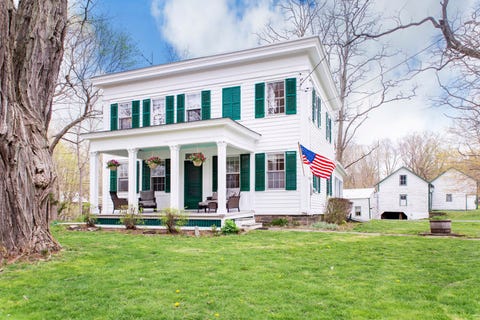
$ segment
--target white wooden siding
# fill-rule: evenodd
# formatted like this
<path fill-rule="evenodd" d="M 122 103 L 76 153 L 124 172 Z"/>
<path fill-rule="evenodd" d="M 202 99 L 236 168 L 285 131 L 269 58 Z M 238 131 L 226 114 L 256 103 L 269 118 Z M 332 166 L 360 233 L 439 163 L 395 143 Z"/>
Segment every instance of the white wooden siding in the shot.
<path fill-rule="evenodd" d="M 432 200 L 432 210 L 472 210 L 476 209 L 476 196 L 477 184 L 475 180 L 454 169 L 450 169 L 432 181 L 434 188 Z M 452 202 L 446 202 L 446 195 L 451 193 L 452 197 Z"/>

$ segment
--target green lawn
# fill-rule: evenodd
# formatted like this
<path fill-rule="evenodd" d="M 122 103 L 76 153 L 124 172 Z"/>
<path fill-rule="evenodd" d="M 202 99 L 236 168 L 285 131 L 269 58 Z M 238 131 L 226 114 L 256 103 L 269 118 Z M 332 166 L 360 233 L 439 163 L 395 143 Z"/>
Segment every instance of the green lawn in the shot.
<path fill-rule="evenodd" d="M 445 211 L 443 212 L 447 213 L 447 217 L 453 220 L 480 220 L 480 210 L 474 210 L 470 211 Z"/>
<path fill-rule="evenodd" d="M 50 261 L 31 264 L 20 263 L 4 267 L 0 275 L 0 319 L 480 319 L 480 241 L 463 239 L 358 235 L 353 234 L 285 231 L 258 231 L 238 236 L 216 237 L 183 237 L 130 235 L 107 232 L 70 232 L 57 230 L 56 234 L 65 249 Z"/>

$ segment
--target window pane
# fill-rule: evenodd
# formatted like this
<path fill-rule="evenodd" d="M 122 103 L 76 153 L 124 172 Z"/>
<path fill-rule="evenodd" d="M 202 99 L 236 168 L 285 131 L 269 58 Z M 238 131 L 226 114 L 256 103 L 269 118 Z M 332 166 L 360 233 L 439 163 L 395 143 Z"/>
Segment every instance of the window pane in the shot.
<path fill-rule="evenodd" d="M 153 190 L 156 191 L 165 191 L 165 177 L 154 177 L 152 178 Z"/>
<path fill-rule="evenodd" d="M 153 125 L 159 125 L 164 124 L 166 123 L 165 112 L 165 98 L 160 98 L 162 99 L 156 99 L 152 101 L 152 121 Z"/>
<path fill-rule="evenodd" d="M 227 188 L 238 188 L 240 187 L 239 180 L 239 174 L 227 174 Z"/>
<path fill-rule="evenodd" d="M 187 110 L 187 120 L 188 122 L 201 120 L 201 109 L 197 109 L 193 110 Z"/>
<path fill-rule="evenodd" d="M 132 115 L 132 111 L 131 104 L 129 103 L 121 103 L 123 104 L 119 104 L 118 110 L 119 124 L 119 128 L 122 129 L 127 129 L 132 127 L 131 120 Z"/>
<path fill-rule="evenodd" d="M 128 191 L 128 178 L 126 179 L 121 178 L 123 179 L 118 179 L 118 191 L 120 192 L 124 192 Z"/>
<path fill-rule="evenodd" d="M 278 82 L 268 83 L 267 86 L 267 102 L 268 114 L 272 115 L 273 114 L 279 114 L 285 112 L 285 103 L 284 88 L 284 84 L 283 80 Z"/>
<path fill-rule="evenodd" d="M 151 177 L 164 177 L 165 175 L 165 162 L 163 159 L 160 164 L 156 168 L 152 169 L 151 170 Z"/>
<path fill-rule="evenodd" d="M 268 172 L 268 188 L 271 189 L 283 189 L 285 186 L 285 176 L 284 172 Z"/>
<path fill-rule="evenodd" d="M 240 158 L 238 157 L 227 157 L 227 173 L 239 173 L 240 171 Z"/>

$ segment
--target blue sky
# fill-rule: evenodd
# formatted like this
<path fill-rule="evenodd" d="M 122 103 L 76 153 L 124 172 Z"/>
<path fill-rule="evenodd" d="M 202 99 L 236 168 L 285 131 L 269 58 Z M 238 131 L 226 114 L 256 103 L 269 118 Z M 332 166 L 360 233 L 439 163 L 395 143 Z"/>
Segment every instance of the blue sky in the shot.
<path fill-rule="evenodd" d="M 165 51 L 165 46 L 167 42 L 183 56 L 196 57 L 254 47 L 260 43 L 256 33 L 262 30 L 268 21 L 278 28 L 285 27 L 286 23 L 278 7 L 273 5 L 276 0 L 98 0 L 95 10 L 110 17 L 114 28 L 127 32 L 136 42 L 142 53 L 155 64 L 167 63 L 169 58 Z M 451 121 L 432 102 L 432 96 L 438 95 L 438 87 L 434 73 L 425 73 L 416 78 L 418 96 L 408 102 L 392 103 L 373 112 L 358 135 L 358 142 L 363 143 L 370 143 L 379 138 L 389 138 L 393 140 L 415 131 L 434 130 L 442 133 Z M 438 16 L 439 0 L 374 0 L 373 5 L 375 10 L 386 16 L 400 16 L 403 23 L 421 19 L 429 15 Z M 392 35 L 389 39 L 394 47 L 403 51 L 398 57 L 398 61 L 424 48 L 433 41 L 436 32 L 430 25 Z M 144 59 L 138 66 L 148 66 Z M 416 64 L 420 60 L 410 60 L 410 64 Z M 461 0 L 465 5 L 472 0 Z M 395 75 L 400 70 L 393 70 Z"/>

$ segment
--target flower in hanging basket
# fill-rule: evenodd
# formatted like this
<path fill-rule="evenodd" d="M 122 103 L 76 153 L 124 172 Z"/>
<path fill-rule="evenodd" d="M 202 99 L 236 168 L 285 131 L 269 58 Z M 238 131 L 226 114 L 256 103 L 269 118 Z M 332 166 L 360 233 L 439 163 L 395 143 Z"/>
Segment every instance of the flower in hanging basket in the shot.
<path fill-rule="evenodd" d="M 205 162 L 206 158 L 204 154 L 200 152 L 201 153 L 194 153 L 188 158 L 195 164 L 193 165 L 198 166 L 204 163 L 202 162 Z"/>
<path fill-rule="evenodd" d="M 152 156 L 145 161 L 148 166 L 153 169 L 157 167 L 157 166 L 161 164 L 161 158 L 157 156 Z"/>
<path fill-rule="evenodd" d="M 117 160 L 113 159 L 107 162 L 107 168 L 113 171 L 117 170 L 117 169 L 120 165 L 120 164 Z"/>

